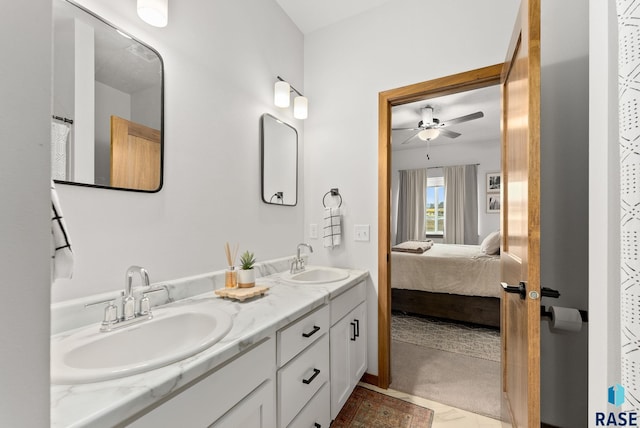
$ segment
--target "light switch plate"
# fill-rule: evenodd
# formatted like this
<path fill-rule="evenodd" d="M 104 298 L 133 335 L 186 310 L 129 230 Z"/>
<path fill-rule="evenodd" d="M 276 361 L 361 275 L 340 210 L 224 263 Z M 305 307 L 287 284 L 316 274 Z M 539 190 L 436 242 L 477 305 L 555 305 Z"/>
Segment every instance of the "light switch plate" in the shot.
<path fill-rule="evenodd" d="M 318 225 L 316 224 L 310 224 L 309 233 L 310 238 L 315 239 L 319 238 L 318 237 Z"/>
<path fill-rule="evenodd" d="M 370 240 L 370 225 L 366 224 L 367 225 L 356 225 L 354 226 L 355 236 L 355 241 L 369 242 Z"/>

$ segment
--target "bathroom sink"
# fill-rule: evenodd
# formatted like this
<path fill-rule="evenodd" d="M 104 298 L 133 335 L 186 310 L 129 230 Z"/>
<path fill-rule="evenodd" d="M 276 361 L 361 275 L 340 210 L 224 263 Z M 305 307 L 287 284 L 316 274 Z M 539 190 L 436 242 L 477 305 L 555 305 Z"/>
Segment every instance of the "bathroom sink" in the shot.
<path fill-rule="evenodd" d="M 78 330 L 58 341 L 53 341 L 51 347 L 51 382 L 57 384 L 66 384 L 87 383 L 123 377 L 147 371 L 182 360 L 208 348 L 223 338 L 231 330 L 232 320 L 230 315 L 216 308 L 214 302 L 207 301 L 190 305 L 169 306 L 153 310 L 153 319 L 102 334 L 97 323 Z"/>
<path fill-rule="evenodd" d="M 301 284 L 314 284 L 335 282 L 348 278 L 349 272 L 343 269 L 322 267 L 312 267 L 314 268 L 309 268 L 301 272 L 293 274 L 286 274 L 283 278 L 286 282 Z"/>

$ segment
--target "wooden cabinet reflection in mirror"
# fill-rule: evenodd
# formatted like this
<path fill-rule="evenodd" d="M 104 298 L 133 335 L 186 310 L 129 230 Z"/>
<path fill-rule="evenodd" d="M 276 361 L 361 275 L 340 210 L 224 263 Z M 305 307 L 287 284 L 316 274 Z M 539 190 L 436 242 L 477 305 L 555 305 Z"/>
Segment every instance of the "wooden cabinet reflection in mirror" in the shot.
<path fill-rule="evenodd" d="M 116 116 L 111 116 L 111 152 L 110 187 L 128 188 L 153 191 L 160 187 L 161 147 L 160 131 Z"/>

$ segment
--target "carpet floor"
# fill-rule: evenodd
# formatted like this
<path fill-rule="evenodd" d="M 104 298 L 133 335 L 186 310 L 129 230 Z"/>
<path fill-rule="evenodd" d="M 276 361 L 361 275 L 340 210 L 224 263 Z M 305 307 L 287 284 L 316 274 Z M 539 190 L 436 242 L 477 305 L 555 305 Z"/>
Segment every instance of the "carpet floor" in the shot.
<path fill-rule="evenodd" d="M 474 341 L 479 343 L 470 344 L 469 336 L 448 333 L 430 341 L 407 339 L 413 337 L 426 337 L 430 335 L 425 330 L 433 330 L 433 323 L 425 327 L 424 319 L 418 319 L 416 331 L 420 334 L 408 334 L 404 328 L 397 328 L 397 319 L 392 322 L 391 374 L 392 378 L 390 388 L 486 416 L 498 419 L 500 415 L 500 369 L 499 354 L 500 350 L 499 333 L 494 331 L 478 335 L 478 331 L 471 332 L 472 336 L 477 336 Z M 474 327 L 461 326 L 464 330 Z M 494 341 L 496 333 L 498 341 Z"/>
<path fill-rule="evenodd" d="M 358 386 L 356 387 L 338 415 L 331 425 L 331 428 L 431 428 L 434 415 L 433 410 L 423 407 L 392 397 Z"/>

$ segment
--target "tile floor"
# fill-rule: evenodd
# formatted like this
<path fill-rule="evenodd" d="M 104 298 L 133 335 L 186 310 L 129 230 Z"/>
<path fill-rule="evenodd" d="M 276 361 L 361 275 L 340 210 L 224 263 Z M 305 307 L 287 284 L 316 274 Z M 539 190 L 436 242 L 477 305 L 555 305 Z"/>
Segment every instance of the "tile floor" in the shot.
<path fill-rule="evenodd" d="M 504 428 L 501 421 L 490 418 L 463 410 L 449 406 L 429 400 L 390 389 L 386 390 L 364 383 L 360 383 L 360 385 L 375 391 L 419 405 L 432 409 L 435 413 L 434 422 L 431 428 Z"/>

